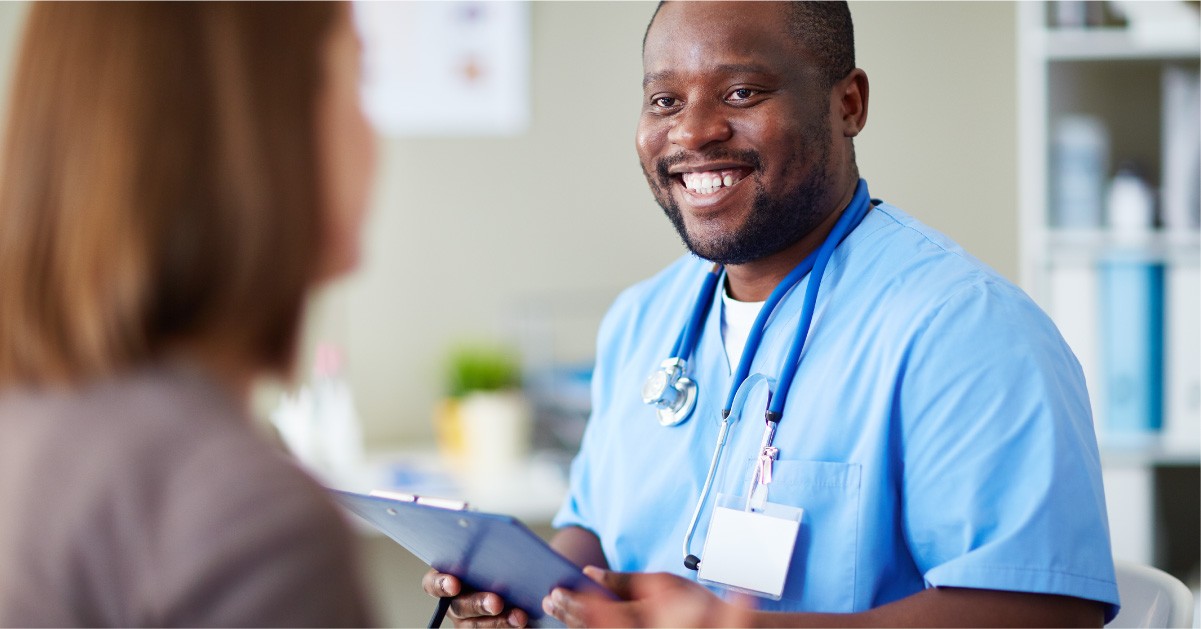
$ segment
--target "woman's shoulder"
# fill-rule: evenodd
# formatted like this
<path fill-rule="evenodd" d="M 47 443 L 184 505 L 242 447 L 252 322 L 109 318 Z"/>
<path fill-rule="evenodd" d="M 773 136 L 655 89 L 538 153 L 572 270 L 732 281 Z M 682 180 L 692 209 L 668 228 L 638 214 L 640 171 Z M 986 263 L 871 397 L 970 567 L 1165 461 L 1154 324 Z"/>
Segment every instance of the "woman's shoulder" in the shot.
<path fill-rule="evenodd" d="M 30 504 L 24 530 L 9 532 L 32 538 L 37 520 L 53 516 L 45 496 L 68 512 L 72 525 L 34 543 L 53 547 L 40 556 L 71 557 L 84 564 L 102 565 L 112 578 L 92 586 L 124 604 L 89 622 L 124 625 L 229 625 L 330 624 L 367 623 L 353 562 L 353 535 L 322 487 L 258 432 L 243 409 L 210 378 L 198 371 L 184 368 L 153 368 L 68 391 L 0 395 L 0 434 L 17 438 L 34 453 L 21 466 L 0 464 L 26 483 L 26 494 L 44 496 Z"/>

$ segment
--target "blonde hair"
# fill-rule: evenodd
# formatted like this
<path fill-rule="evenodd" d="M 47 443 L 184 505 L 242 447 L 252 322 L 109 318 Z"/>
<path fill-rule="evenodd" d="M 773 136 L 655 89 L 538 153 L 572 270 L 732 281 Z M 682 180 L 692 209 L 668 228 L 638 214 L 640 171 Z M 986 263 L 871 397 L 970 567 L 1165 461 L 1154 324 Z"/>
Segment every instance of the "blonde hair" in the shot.
<path fill-rule="evenodd" d="M 316 280 L 322 225 L 316 143 L 317 101 L 323 79 L 323 44 L 345 9 L 325 3 L 43 3 L 32 4 L 13 83 L 6 137 L 0 160 L 0 385 L 70 383 L 107 375 L 160 358 L 181 343 L 232 350 L 258 368 L 285 372 L 292 366 L 305 296 Z"/>

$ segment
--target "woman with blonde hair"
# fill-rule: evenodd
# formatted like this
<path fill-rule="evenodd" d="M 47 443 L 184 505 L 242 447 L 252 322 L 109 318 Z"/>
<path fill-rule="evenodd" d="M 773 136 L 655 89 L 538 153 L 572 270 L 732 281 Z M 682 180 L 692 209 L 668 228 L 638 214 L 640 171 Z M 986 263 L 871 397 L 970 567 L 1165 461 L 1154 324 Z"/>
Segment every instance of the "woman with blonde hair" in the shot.
<path fill-rule="evenodd" d="M 359 46 L 346 5 L 311 3 L 34 3 L 30 9 L 11 91 L 0 173 L 0 626 L 363 625 L 368 621 L 354 563 L 352 537 L 322 489 L 257 434 L 247 411 L 250 386 L 258 376 L 291 374 L 306 298 L 318 283 L 353 269 L 374 155 L 373 139 L 358 102 Z"/>

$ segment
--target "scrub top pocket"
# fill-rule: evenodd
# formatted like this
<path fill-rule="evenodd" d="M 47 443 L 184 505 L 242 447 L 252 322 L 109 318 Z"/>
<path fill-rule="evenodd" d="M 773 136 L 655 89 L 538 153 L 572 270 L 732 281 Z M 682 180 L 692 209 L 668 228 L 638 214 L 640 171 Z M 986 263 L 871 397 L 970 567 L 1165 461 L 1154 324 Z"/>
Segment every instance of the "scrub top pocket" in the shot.
<path fill-rule="evenodd" d="M 757 601 L 762 609 L 783 608 L 820 612 L 842 613 L 854 611 L 855 585 L 857 558 L 861 468 L 859 464 L 817 461 L 779 460 L 774 465 L 769 501 L 805 509 L 782 600 L 778 603 L 764 599 Z"/>

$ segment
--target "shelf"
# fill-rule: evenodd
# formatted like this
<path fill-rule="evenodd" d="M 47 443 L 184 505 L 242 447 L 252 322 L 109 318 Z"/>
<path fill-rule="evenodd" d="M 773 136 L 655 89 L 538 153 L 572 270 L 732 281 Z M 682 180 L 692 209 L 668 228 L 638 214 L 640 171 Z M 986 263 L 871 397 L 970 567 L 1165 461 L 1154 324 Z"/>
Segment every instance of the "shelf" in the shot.
<path fill-rule="evenodd" d="M 1187 444 L 1158 435 L 1150 435 L 1138 438 L 1118 438 L 1101 434 L 1101 451 L 1102 465 L 1106 467 L 1125 466 L 1194 466 L 1201 465 L 1201 444 Z"/>
<path fill-rule="evenodd" d="M 1196 500 L 1195 484 L 1179 495 L 1177 478 L 1195 479 L 1195 470 L 1201 463 L 1201 441 L 1195 390 L 1201 385 L 1198 333 L 1199 300 L 1196 280 L 1201 263 L 1201 234 L 1198 230 L 1122 232 L 1106 229 L 1062 229 L 1051 225 L 1060 216 L 1055 207 L 1054 125 L 1064 113 L 1094 116 L 1107 126 L 1109 162 L 1131 159 L 1141 164 L 1153 187 L 1162 188 L 1166 139 L 1178 137 L 1165 132 L 1165 114 L 1176 101 L 1165 97 L 1165 70 L 1196 72 L 1201 58 L 1201 38 L 1195 10 L 1171 21 L 1143 14 L 1127 27 L 1064 28 L 1047 26 L 1057 7 L 1049 2 L 1018 2 L 1018 163 L 1020 254 L 1023 287 L 1050 313 L 1079 361 L 1092 395 L 1111 535 L 1116 557 L 1143 563 L 1164 562 L 1159 557 L 1180 555 L 1181 541 L 1195 543 L 1198 528 L 1195 509 L 1184 519 L 1169 519 L 1159 500 L 1166 495 L 1173 504 Z M 1106 430 L 1106 342 L 1112 338 L 1112 322 L 1107 323 L 1101 300 L 1106 284 L 1100 265 L 1115 258 L 1166 264 L 1163 280 L 1163 430 L 1132 434 Z M 1182 3 L 1157 3 L 1160 15 L 1181 8 Z M 1189 549 L 1185 558 L 1189 564 L 1197 554 Z"/>
<path fill-rule="evenodd" d="M 1099 229 L 1054 229 L 1047 230 L 1046 239 L 1048 262 L 1066 264 L 1094 263 L 1104 258 L 1115 255 L 1133 256 L 1150 261 L 1160 261 L 1174 264 L 1201 265 L 1201 232 L 1195 231 L 1179 232 L 1175 231 L 1121 232 Z"/>
<path fill-rule="evenodd" d="M 1126 60 L 1142 59 L 1153 60 L 1198 59 L 1201 55 L 1201 41 L 1184 39 L 1159 39 L 1154 41 L 1138 36 L 1124 28 L 1058 28 L 1045 31 L 1046 59 L 1054 61 Z"/>

